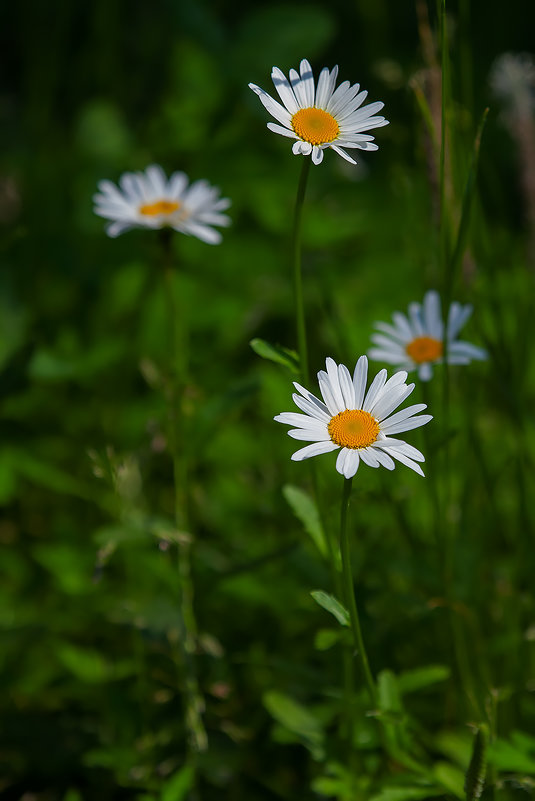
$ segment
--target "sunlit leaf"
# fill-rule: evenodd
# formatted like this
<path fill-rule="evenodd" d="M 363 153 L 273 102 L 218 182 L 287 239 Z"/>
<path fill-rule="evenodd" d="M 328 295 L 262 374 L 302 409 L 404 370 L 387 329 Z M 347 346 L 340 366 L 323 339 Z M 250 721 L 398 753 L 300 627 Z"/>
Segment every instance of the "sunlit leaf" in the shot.
<path fill-rule="evenodd" d="M 285 498 L 296 516 L 300 521 L 322 555 L 326 557 L 328 552 L 328 548 L 324 532 L 317 507 L 313 499 L 303 490 L 292 485 L 285 485 L 282 491 Z"/>
<path fill-rule="evenodd" d="M 348 627 L 350 624 L 350 618 L 348 610 L 332 595 L 320 590 L 315 590 L 310 593 L 314 600 L 324 609 L 332 614 L 342 626 Z"/>
<path fill-rule="evenodd" d="M 272 345 L 264 340 L 259 338 L 254 338 L 250 343 L 251 348 L 260 356 L 263 358 L 285 366 L 293 373 L 299 374 L 299 361 L 297 353 L 289 349 L 279 346 Z"/>
<path fill-rule="evenodd" d="M 422 689 L 439 682 L 447 680 L 451 674 L 451 670 L 448 666 L 442 665 L 431 665 L 406 671 L 399 674 L 397 678 L 398 687 L 401 694 L 413 692 Z"/>
<path fill-rule="evenodd" d="M 192 764 L 187 764 L 176 772 L 166 783 L 161 795 L 161 801 L 183 801 L 186 797 L 193 785 L 195 774 Z"/>

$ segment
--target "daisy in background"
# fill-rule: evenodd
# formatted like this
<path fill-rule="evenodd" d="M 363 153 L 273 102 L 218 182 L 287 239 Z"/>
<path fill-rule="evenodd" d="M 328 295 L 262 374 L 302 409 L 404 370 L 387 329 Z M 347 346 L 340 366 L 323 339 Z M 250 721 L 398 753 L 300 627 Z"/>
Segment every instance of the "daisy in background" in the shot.
<path fill-rule="evenodd" d="M 256 93 L 267 110 L 280 124 L 268 122 L 267 127 L 274 132 L 296 140 L 292 148 L 294 155 L 310 155 L 314 164 L 322 163 L 324 149 L 331 148 L 349 163 L 356 164 L 355 160 L 346 153 L 345 149 L 377 150 L 378 146 L 373 143 L 374 137 L 363 132 L 389 124 L 383 116 L 375 116 L 385 105 L 380 101 L 363 106 L 368 93 L 360 90 L 359 84 L 352 85 L 346 80 L 335 89 L 338 65 L 331 70 L 325 68 L 321 71 L 316 88 L 311 65 L 305 58 L 300 64 L 300 74 L 292 69 L 289 73 L 289 81 L 279 68 L 273 67 L 271 75 L 274 85 L 283 105 L 274 99 L 257 85 L 250 83 L 249 87 Z"/>
<path fill-rule="evenodd" d="M 160 165 L 150 165 L 144 172 L 124 173 L 119 180 L 119 187 L 105 179 L 98 183 L 99 193 L 94 195 L 95 214 L 112 221 L 106 228 L 108 235 L 114 237 L 133 228 L 159 229 L 169 227 L 184 234 L 193 236 L 210 244 L 219 244 L 223 236 L 211 226 L 229 226 L 231 221 L 223 212 L 232 204 L 229 199 L 220 197 L 220 190 L 202 179 L 190 184 L 187 176 L 181 172 L 174 172 L 168 180 Z"/>
<path fill-rule="evenodd" d="M 408 316 L 396 311 L 392 316 L 393 324 L 378 322 L 374 325 L 383 333 L 373 334 L 371 338 L 376 347 L 369 349 L 368 356 L 372 359 L 385 362 L 409 371 L 417 369 L 419 377 L 422 381 L 430 380 L 433 373 L 433 365 L 443 363 L 445 351 L 447 364 L 467 364 L 472 360 L 485 360 L 487 356 L 486 350 L 455 338 L 471 314 L 472 306 L 453 302 L 449 309 L 445 334 L 439 294 L 431 289 L 425 295 L 423 304 L 411 303 L 408 308 Z M 445 336 L 447 348 L 443 347 Z"/>
<path fill-rule="evenodd" d="M 358 360 L 352 377 L 346 365 L 338 364 L 331 358 L 326 359 L 326 371 L 318 372 L 318 381 L 323 400 L 319 400 L 310 392 L 294 381 L 297 392 L 291 397 L 304 414 L 285 412 L 274 417 L 276 421 L 294 426 L 288 433 L 295 439 L 308 441 L 312 443 L 296 451 L 291 458 L 296 461 L 340 449 L 336 463 L 336 470 L 347 479 L 353 478 L 361 462 L 375 468 L 382 466 L 392 471 L 396 460 L 423 476 L 423 472 L 418 463 L 425 461 L 423 454 L 417 449 L 392 435 L 422 426 L 431 420 L 432 416 L 418 414 L 428 407 L 424 404 L 417 404 L 391 414 L 411 393 L 416 385 L 404 383 L 408 373 L 400 371 L 387 380 L 387 371 L 383 369 L 377 374 L 366 393 L 368 363 L 365 355 Z"/>

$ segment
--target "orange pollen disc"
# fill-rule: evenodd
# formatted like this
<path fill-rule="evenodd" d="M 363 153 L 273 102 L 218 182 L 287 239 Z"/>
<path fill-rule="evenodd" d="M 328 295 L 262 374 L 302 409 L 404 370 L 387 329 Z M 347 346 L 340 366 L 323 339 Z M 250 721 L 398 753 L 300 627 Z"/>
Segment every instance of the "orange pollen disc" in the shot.
<path fill-rule="evenodd" d="M 174 201 L 160 200 L 153 203 L 143 205 L 139 208 L 139 212 L 144 215 L 150 216 L 165 215 L 169 215 L 180 209 L 180 204 Z"/>
<path fill-rule="evenodd" d="M 291 121 L 293 129 L 299 138 L 313 145 L 320 145 L 334 141 L 338 136 L 340 131 L 338 123 L 332 115 L 322 109 L 312 107 L 298 110 L 292 117 Z"/>
<path fill-rule="evenodd" d="M 353 449 L 366 448 L 377 440 L 380 429 L 377 421 L 372 415 L 363 410 L 346 410 L 332 417 L 328 425 L 328 432 L 332 441 L 336 444 L 344 447 Z"/>
<path fill-rule="evenodd" d="M 431 337 L 426 336 L 422 336 L 416 338 L 406 346 L 406 351 L 413 361 L 418 364 L 434 361 L 440 358 L 443 353 L 443 345 L 441 341 Z"/>

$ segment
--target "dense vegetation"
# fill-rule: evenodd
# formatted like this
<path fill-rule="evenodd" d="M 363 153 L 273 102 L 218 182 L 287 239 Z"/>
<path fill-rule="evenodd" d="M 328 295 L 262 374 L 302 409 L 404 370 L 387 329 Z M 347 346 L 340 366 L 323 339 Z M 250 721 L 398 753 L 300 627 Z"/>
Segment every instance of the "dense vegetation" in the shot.
<path fill-rule="evenodd" d="M 2 229 L 0 287 L 0 679 L 0 799 L 32 801 L 231 799 L 235 801 L 335 798 L 351 801 L 532 797 L 535 780 L 533 469 L 535 210 L 535 77 L 525 64 L 514 81 L 491 70 L 500 53 L 532 47 L 533 11 L 521 3 L 448 2 L 445 28 L 433 2 L 309 3 L 136 2 L 30 3 L 4 9 L 3 54 L 9 80 L 1 91 L 0 222 Z M 434 421 L 405 438 L 426 454 L 425 480 L 399 464 L 394 472 L 361 468 L 354 480 L 349 522 L 355 590 L 378 697 L 371 703 L 341 608 L 310 591 L 336 592 L 323 536 L 337 536 L 342 484 L 332 453 L 302 464 L 289 461 L 295 445 L 272 416 L 292 408 L 292 358 L 260 358 L 258 340 L 296 350 L 291 270 L 291 218 L 303 157 L 293 157 L 290 142 L 266 130 L 267 113 L 246 85 L 252 81 L 271 92 L 270 67 L 295 68 L 303 57 L 315 69 L 340 64 L 340 80 L 359 81 L 384 108 L 390 126 L 375 131 L 378 153 L 358 153 L 355 168 L 328 149 L 322 165 L 311 168 L 303 219 L 303 271 L 312 376 L 332 357 L 350 368 L 369 348 L 373 324 L 421 299 L 430 287 L 475 309 L 461 336 L 487 349 L 488 360 L 436 371 L 431 383 L 417 382 L 411 402 L 427 402 Z M 178 397 L 172 389 L 173 353 L 161 237 L 139 229 L 110 240 L 92 207 L 97 181 L 154 164 L 210 181 L 232 200 L 232 224 L 217 247 L 176 233 L 171 242 L 176 313 L 188 328 L 188 373 Z M 193 654 L 184 654 L 183 553 L 191 557 L 195 623 Z M 170 444 L 176 404 L 180 404 L 180 453 L 189 474 L 182 485 Z M 193 674 L 206 708 L 192 724 L 186 685 Z M 176 497 L 187 510 L 187 527 L 175 514 Z M 491 107 L 480 140 L 476 137 L 485 107 Z"/>

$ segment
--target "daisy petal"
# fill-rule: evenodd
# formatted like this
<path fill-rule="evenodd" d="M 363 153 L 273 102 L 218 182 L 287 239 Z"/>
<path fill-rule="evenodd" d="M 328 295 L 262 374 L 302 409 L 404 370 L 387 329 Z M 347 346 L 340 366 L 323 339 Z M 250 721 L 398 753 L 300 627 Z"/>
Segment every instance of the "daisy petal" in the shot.
<path fill-rule="evenodd" d="M 308 458 L 335 450 L 340 447 L 331 441 L 318 442 L 308 445 L 293 453 L 291 457 L 292 461 L 300 461 Z"/>
<path fill-rule="evenodd" d="M 359 457 L 364 463 L 370 467 L 374 468 L 378 468 L 381 464 L 379 460 L 376 455 L 371 448 L 359 450 Z"/>
<path fill-rule="evenodd" d="M 315 145 L 314 145 L 312 149 L 312 161 L 315 165 L 319 165 L 323 160 L 324 154 L 323 149 Z"/>
<path fill-rule="evenodd" d="M 355 408 L 357 409 L 362 408 L 363 401 L 366 388 L 367 379 L 368 363 L 366 356 L 361 356 L 358 360 L 354 370 L 353 379 L 355 394 Z"/>
<path fill-rule="evenodd" d="M 357 163 L 354 159 L 347 154 L 343 149 L 336 145 L 330 145 L 330 148 L 343 158 L 345 160 L 350 163 L 354 165 L 358 164 Z"/>
<path fill-rule="evenodd" d="M 373 404 L 377 396 L 386 382 L 387 372 L 384 368 L 377 374 L 372 383 L 365 398 L 362 408 L 366 411 L 369 411 Z"/>
<path fill-rule="evenodd" d="M 311 417 L 305 414 L 301 414 L 292 412 L 282 413 L 274 417 L 276 421 L 294 426 L 298 426 L 302 428 L 320 430 L 326 432 L 326 426 L 324 422 L 314 417 Z"/>
<path fill-rule="evenodd" d="M 268 129 L 285 137 L 295 139 L 297 138 L 296 134 L 291 130 L 275 123 L 268 122 L 266 125 Z"/>
<path fill-rule="evenodd" d="M 381 428 L 384 431 L 386 426 L 392 423 L 396 424 L 405 420 L 409 417 L 422 411 L 427 408 L 427 404 L 420 403 L 406 408 L 400 411 L 388 418 L 382 421 Z"/>
<path fill-rule="evenodd" d="M 433 369 L 431 363 L 423 363 L 418 366 L 418 375 L 421 381 L 429 381 L 432 377 L 433 373 Z"/>
<path fill-rule="evenodd" d="M 289 436 L 295 439 L 313 442 L 331 442 L 326 427 L 322 431 L 315 429 L 303 429 L 299 428 L 297 429 L 292 429 L 287 432 Z"/>
<path fill-rule="evenodd" d="M 414 461 L 408 457 L 403 454 L 399 449 L 393 448 L 389 450 L 389 454 L 395 459 L 410 468 L 421 476 L 425 478 L 423 471 L 419 465 Z"/>
<path fill-rule="evenodd" d="M 271 74 L 271 77 L 276 90 L 284 105 L 291 115 L 300 110 L 294 93 L 288 81 L 280 69 L 276 67 L 274 67 Z"/>
<path fill-rule="evenodd" d="M 388 424 L 388 426 L 381 425 L 381 430 L 388 435 L 408 431 L 421 426 L 427 423 L 432 419 L 432 415 L 419 415 L 421 416 L 412 417 L 402 422 L 392 424 Z"/>
<path fill-rule="evenodd" d="M 347 479 L 351 478 L 356 474 L 359 464 L 359 454 L 357 450 L 343 448 L 337 457 L 336 466 L 337 471 Z"/>

